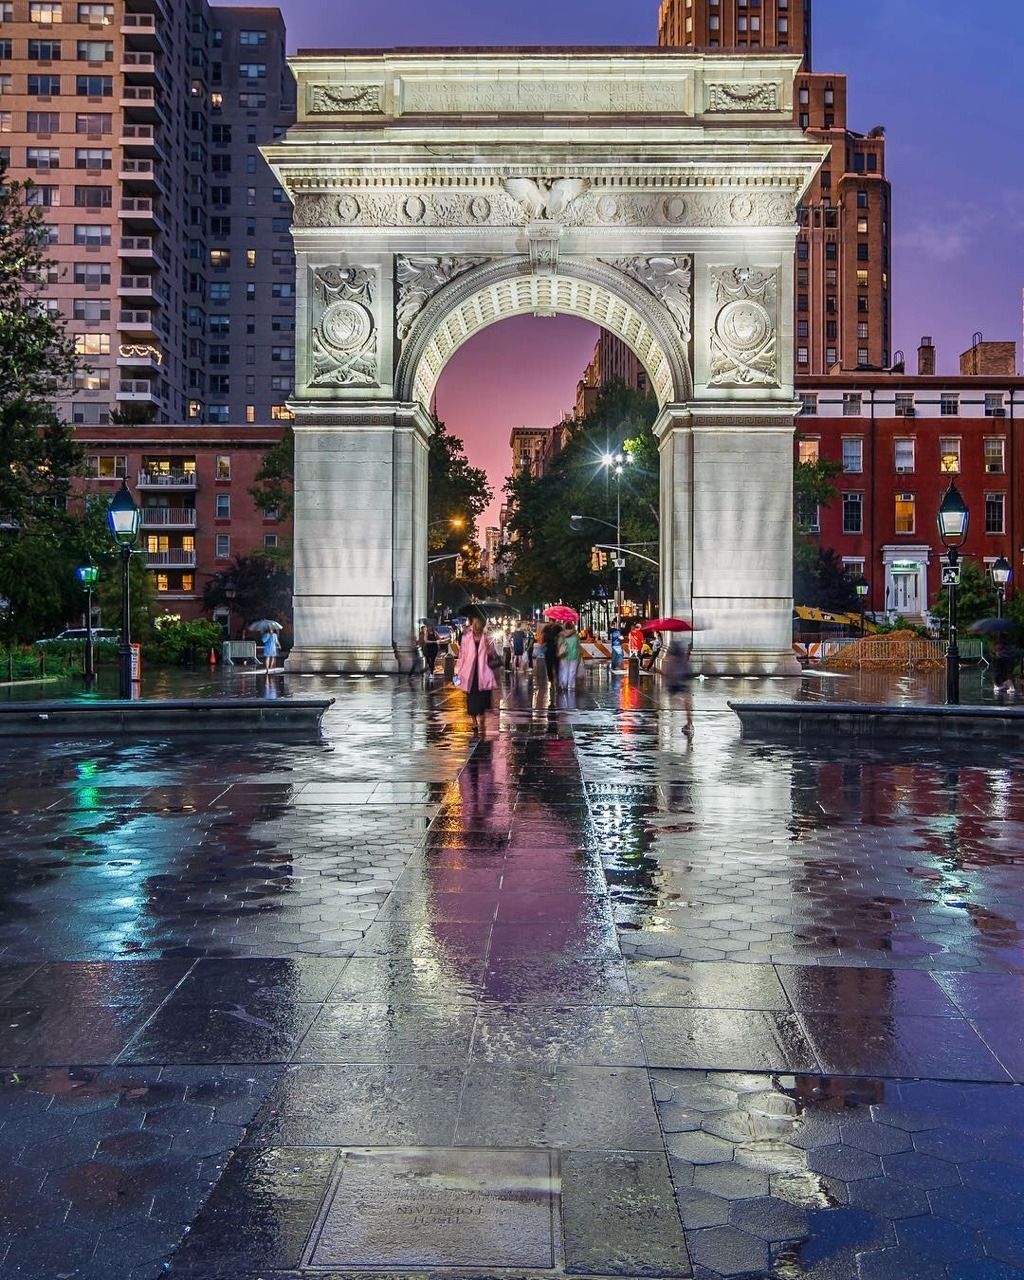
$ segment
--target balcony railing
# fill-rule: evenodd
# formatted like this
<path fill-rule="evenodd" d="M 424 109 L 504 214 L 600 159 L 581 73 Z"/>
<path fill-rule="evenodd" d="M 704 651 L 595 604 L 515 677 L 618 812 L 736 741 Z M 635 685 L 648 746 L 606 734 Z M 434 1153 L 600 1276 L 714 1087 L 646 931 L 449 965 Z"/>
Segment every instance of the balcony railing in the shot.
<path fill-rule="evenodd" d="M 118 328 L 134 331 L 154 331 L 154 317 L 151 311 L 140 309 L 124 309 L 118 313 Z"/>
<path fill-rule="evenodd" d="M 151 472 L 143 470 L 138 473 L 137 488 L 173 488 L 196 489 L 196 472 Z"/>
<path fill-rule="evenodd" d="M 148 51 L 130 51 L 126 50 L 123 54 L 121 60 L 122 70 L 133 72 L 156 71 L 155 55 Z"/>
<path fill-rule="evenodd" d="M 155 216 L 154 203 L 151 197 L 125 197 L 121 199 L 119 210 L 120 216 L 151 218 Z"/>
<path fill-rule="evenodd" d="M 123 85 L 121 91 L 121 102 L 129 106 L 134 105 L 151 107 L 156 105 L 156 92 L 152 86 L 143 86 Z"/>
<path fill-rule="evenodd" d="M 121 30 L 124 35 L 141 34 L 155 34 L 157 27 L 156 20 L 153 14 L 127 13 L 121 16 Z"/>
<path fill-rule="evenodd" d="M 157 401 L 158 397 L 153 383 L 146 379 L 124 379 L 119 382 L 117 396 L 119 400 Z"/>
<path fill-rule="evenodd" d="M 149 159 L 122 158 L 119 167 L 120 176 L 130 179 L 155 179 L 156 175 L 154 162 Z"/>
<path fill-rule="evenodd" d="M 143 507 L 141 513 L 143 527 L 186 528 L 196 528 L 196 508 Z"/>
<path fill-rule="evenodd" d="M 196 563 L 196 551 L 178 548 L 165 551 L 146 551 L 147 566 L 151 568 L 158 567 L 176 567 L 185 568 L 194 567 Z"/>
<path fill-rule="evenodd" d="M 120 130 L 120 141 L 122 146 L 156 145 L 156 131 L 155 126 L 148 124 L 135 124 L 123 123 Z"/>
<path fill-rule="evenodd" d="M 152 276 L 148 275 L 122 274 L 119 279 L 118 293 L 122 294 L 127 293 L 152 293 L 154 282 Z"/>

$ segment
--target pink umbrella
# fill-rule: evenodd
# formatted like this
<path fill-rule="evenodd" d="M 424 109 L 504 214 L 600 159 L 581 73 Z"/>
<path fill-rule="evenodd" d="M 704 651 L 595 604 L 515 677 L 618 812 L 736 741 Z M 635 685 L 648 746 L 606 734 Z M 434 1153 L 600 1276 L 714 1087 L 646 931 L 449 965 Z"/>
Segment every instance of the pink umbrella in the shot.
<path fill-rule="evenodd" d="M 644 632 L 690 632 L 695 629 L 691 624 L 683 620 L 671 618 L 660 619 L 656 618 L 640 624 L 640 630 Z"/>
<path fill-rule="evenodd" d="M 576 611 L 569 607 L 564 605 L 555 605 L 548 608 L 544 611 L 544 616 L 550 620 L 563 623 L 576 623 L 579 619 L 579 615 Z"/>

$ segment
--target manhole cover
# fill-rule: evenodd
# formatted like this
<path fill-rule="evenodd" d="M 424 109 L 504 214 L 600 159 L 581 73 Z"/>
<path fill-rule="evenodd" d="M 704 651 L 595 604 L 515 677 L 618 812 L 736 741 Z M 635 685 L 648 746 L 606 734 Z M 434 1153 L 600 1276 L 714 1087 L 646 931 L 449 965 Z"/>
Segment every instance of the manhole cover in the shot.
<path fill-rule="evenodd" d="M 556 1261 L 557 1180 L 551 1154 L 543 1151 L 450 1149 L 373 1149 L 346 1151 L 330 1187 L 303 1264 L 315 1268 L 501 1267 L 554 1268 Z"/>

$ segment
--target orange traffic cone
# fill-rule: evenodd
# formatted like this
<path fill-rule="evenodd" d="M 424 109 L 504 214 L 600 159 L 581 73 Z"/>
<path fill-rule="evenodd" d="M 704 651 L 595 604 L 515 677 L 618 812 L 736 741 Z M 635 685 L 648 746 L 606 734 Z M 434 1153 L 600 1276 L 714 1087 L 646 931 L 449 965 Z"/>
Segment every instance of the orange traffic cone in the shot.
<path fill-rule="evenodd" d="M 212 667 L 216 666 L 217 662 L 217 657 L 215 649 L 212 646 L 209 653 L 209 665 Z"/>

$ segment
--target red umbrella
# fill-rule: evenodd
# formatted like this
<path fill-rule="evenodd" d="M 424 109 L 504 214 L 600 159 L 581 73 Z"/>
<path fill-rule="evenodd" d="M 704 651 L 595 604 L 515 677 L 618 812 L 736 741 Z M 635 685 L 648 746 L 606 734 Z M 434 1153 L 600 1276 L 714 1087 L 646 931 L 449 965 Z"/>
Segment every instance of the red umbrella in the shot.
<path fill-rule="evenodd" d="M 688 621 L 672 618 L 660 619 L 656 618 L 640 623 L 640 630 L 644 632 L 690 632 L 695 629 Z"/>
<path fill-rule="evenodd" d="M 544 616 L 550 620 L 565 623 L 576 623 L 579 619 L 579 615 L 576 611 L 569 607 L 564 605 L 555 605 L 548 608 L 544 611 Z"/>

